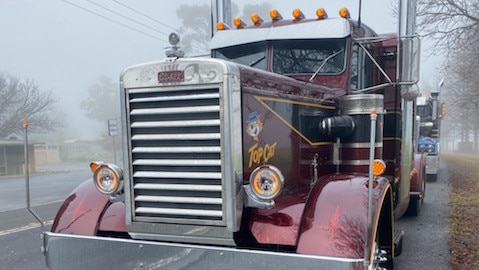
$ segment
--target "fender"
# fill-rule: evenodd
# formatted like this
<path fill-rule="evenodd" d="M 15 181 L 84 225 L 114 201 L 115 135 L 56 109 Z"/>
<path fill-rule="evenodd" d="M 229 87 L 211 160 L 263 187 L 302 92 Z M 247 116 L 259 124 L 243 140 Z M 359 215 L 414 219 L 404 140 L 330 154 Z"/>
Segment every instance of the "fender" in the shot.
<path fill-rule="evenodd" d="M 106 208 L 110 205 L 110 196 L 101 193 L 95 188 L 92 178 L 79 185 L 67 198 L 63 203 L 56 215 L 51 231 L 58 233 L 85 235 L 94 236 L 99 228 L 99 221 Z"/>
<path fill-rule="evenodd" d="M 410 175 L 410 182 L 411 180 L 410 191 L 413 193 L 419 194 L 422 197 L 425 192 L 425 179 L 426 175 L 425 170 L 426 158 L 426 154 L 415 154 L 414 157 L 414 166 L 413 170 Z"/>
<path fill-rule="evenodd" d="M 107 208 L 102 217 L 100 222 L 99 231 L 116 232 L 127 232 L 126 220 L 125 213 L 125 205 L 123 201 L 119 201 L 112 204 Z"/>
<path fill-rule="evenodd" d="M 300 228 L 297 246 L 297 253 L 304 254 L 351 258 L 364 258 L 364 248 L 367 236 L 368 182 L 368 177 L 359 175 L 334 174 L 320 178 L 312 190 L 307 201 Z M 382 231 L 380 237 L 385 244 L 392 245 L 393 241 L 393 224 L 391 187 L 387 179 L 383 177 L 376 177 L 374 182 L 373 197 L 373 234 L 371 239 L 376 239 L 380 227 Z M 379 215 L 383 209 L 385 214 L 383 224 L 379 224 Z"/>

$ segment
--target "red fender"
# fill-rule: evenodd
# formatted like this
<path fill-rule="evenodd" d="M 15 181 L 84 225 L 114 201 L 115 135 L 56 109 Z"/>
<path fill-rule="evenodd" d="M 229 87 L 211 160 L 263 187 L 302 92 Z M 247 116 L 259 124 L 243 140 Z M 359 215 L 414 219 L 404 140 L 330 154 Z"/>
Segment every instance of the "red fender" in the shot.
<path fill-rule="evenodd" d="M 58 211 L 51 229 L 52 232 L 69 234 L 86 235 L 95 235 L 99 226 L 99 221 L 106 208 L 110 205 L 110 196 L 100 193 L 95 187 L 93 181 L 91 179 L 79 185 L 66 199 Z"/>
<path fill-rule="evenodd" d="M 307 201 L 301 225 L 297 247 L 297 253 L 305 254 L 351 258 L 362 258 L 364 254 L 364 248 L 367 236 L 368 183 L 368 177 L 356 175 L 335 174 L 320 178 L 313 188 Z M 392 213 L 392 204 L 391 187 L 387 179 L 382 177 L 377 177 L 374 182 L 373 197 L 373 228 L 378 228 L 380 208 L 384 205 L 389 205 L 390 209 L 388 213 Z M 377 232 L 375 229 L 373 233 L 373 240 Z M 392 227 L 389 232 L 392 240 Z M 392 214 L 388 218 L 392 219 Z"/>
<path fill-rule="evenodd" d="M 410 191 L 413 192 L 423 195 L 424 191 L 424 184 L 426 180 L 425 168 L 426 160 L 426 155 L 424 154 L 415 154 L 414 157 L 414 167 L 412 173 L 411 171 L 410 180 L 411 182 L 410 187 Z"/>
<path fill-rule="evenodd" d="M 126 220 L 125 213 L 125 207 L 124 202 L 115 202 L 109 206 L 103 215 L 101 220 L 99 229 L 100 231 L 119 232 L 127 232 Z"/>
<path fill-rule="evenodd" d="M 297 241 L 298 232 L 301 220 L 301 215 L 303 212 L 305 204 L 305 199 L 309 193 L 309 188 L 305 188 L 302 190 L 297 190 L 293 193 L 283 195 L 275 199 L 275 206 L 270 209 L 263 209 L 253 208 L 251 214 L 249 221 L 249 228 L 252 234 L 258 243 L 265 244 L 274 244 L 294 246 Z"/>

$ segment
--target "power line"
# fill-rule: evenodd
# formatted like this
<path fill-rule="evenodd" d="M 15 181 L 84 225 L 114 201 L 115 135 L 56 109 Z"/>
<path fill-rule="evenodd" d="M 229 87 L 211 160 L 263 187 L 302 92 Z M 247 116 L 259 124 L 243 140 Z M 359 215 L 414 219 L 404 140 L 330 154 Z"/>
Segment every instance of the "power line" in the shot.
<path fill-rule="evenodd" d="M 90 0 L 86 0 L 87 2 L 91 2 L 90 3 L 106 10 L 123 18 L 147 28 L 163 35 L 167 36 L 169 35 L 152 27 L 135 20 L 121 14 L 110 9 L 106 7 L 96 3 Z"/>
<path fill-rule="evenodd" d="M 165 40 L 158 37 L 152 35 L 140 30 L 125 24 L 112 19 L 102 15 L 83 7 L 73 3 L 66 0 L 60 0 L 71 5 L 78 8 L 95 15 L 100 17 L 104 19 L 134 31 L 144 35 L 163 42 L 163 43 L 167 43 L 166 42 Z"/>
<path fill-rule="evenodd" d="M 166 27 L 174 31 L 176 31 L 176 29 L 152 17 L 145 14 L 130 7 L 125 4 L 122 3 L 116 0 L 110 0 L 132 11 L 149 19 Z"/>

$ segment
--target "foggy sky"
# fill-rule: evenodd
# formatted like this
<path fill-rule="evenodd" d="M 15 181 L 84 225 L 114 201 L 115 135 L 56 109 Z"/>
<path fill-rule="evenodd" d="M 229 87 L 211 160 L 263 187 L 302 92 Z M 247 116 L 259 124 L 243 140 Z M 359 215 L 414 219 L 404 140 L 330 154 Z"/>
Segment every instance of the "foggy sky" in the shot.
<path fill-rule="evenodd" d="M 87 97 L 87 89 L 103 75 L 118 81 L 121 71 L 131 65 L 164 58 L 164 47 L 168 46 L 167 34 L 180 27 L 180 22 L 176 15 L 176 9 L 182 4 L 209 4 L 211 0 L 174 0 L 116 0 L 119 2 L 158 20 L 161 24 L 133 12 L 110 0 L 0 0 L 0 70 L 22 79 L 32 79 L 39 85 L 40 89 L 49 90 L 55 93 L 60 101 L 59 106 L 73 134 L 80 139 L 95 138 L 99 136 L 99 129 L 107 129 L 95 121 L 87 119 L 84 111 L 80 109 L 80 101 Z M 336 17 L 338 9 L 344 6 L 349 8 L 354 19 L 358 17 L 358 2 L 351 0 L 331 0 L 315 1 L 311 0 L 287 1 L 268 1 L 286 17 L 290 18 L 293 8 L 301 8 L 306 17 L 313 17 L 317 7 L 325 7 L 330 17 Z M 397 28 L 396 19 L 392 15 L 391 7 L 397 2 L 392 0 L 363 0 L 362 21 L 380 33 L 396 32 Z M 157 30 L 157 32 L 95 6 L 92 2 L 96 3 Z M 126 28 L 99 16 L 88 12 L 73 5 L 77 5 L 138 30 L 142 33 Z M 255 0 L 236 0 L 242 11 L 242 3 L 251 4 L 267 2 Z"/>

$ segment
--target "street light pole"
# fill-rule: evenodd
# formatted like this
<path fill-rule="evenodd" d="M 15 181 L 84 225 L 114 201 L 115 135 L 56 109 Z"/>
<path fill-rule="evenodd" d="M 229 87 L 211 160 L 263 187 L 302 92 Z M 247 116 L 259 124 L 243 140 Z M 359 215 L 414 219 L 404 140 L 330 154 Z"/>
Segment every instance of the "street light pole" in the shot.
<path fill-rule="evenodd" d="M 26 197 L 26 205 L 27 209 L 39 222 L 42 228 L 42 231 L 45 231 L 44 223 L 38 215 L 31 209 L 30 192 L 29 170 L 29 159 L 28 138 L 28 121 L 24 120 L 22 124 L 23 124 L 24 130 L 24 151 L 25 173 Z"/>

